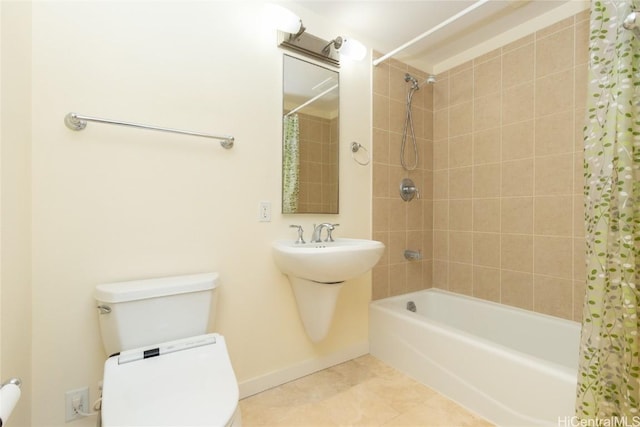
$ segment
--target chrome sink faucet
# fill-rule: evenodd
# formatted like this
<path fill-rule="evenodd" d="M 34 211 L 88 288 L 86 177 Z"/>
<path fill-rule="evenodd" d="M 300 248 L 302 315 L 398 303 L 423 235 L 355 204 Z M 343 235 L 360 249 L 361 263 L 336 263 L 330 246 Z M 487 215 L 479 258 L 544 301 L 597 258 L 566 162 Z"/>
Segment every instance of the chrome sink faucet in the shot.
<path fill-rule="evenodd" d="M 327 236 L 324 242 L 333 242 L 332 233 L 336 226 L 339 226 L 339 224 L 326 223 L 322 223 L 316 226 L 314 223 L 314 229 L 310 243 L 317 243 L 322 242 L 321 238 L 322 230 L 327 228 Z"/>

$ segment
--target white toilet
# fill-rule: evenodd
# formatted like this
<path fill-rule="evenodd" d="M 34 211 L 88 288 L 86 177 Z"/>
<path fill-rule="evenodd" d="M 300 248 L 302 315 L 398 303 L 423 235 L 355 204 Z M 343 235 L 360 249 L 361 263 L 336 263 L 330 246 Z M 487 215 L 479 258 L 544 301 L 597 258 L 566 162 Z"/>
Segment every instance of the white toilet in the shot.
<path fill-rule="evenodd" d="M 239 395 L 238 386 L 228 355 L 224 337 L 215 333 L 206 334 L 210 316 L 215 314 L 218 273 L 207 273 L 194 275 L 104 284 L 96 286 L 95 297 L 98 303 L 99 320 L 104 347 L 109 357 L 105 363 L 102 396 L 102 426 L 120 426 L 241 426 L 241 415 L 238 407 Z"/>

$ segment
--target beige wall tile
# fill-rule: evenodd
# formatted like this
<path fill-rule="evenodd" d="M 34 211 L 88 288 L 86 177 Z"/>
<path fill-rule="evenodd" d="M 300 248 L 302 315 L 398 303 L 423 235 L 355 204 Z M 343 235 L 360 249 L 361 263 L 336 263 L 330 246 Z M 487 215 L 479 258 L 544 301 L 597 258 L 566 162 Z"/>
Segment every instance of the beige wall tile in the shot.
<path fill-rule="evenodd" d="M 502 61 L 498 51 L 494 51 L 492 59 L 480 63 L 474 67 L 473 82 L 474 80 L 474 97 L 480 97 L 495 92 L 499 91 L 501 87 L 501 75 Z"/>
<path fill-rule="evenodd" d="M 449 135 L 452 137 L 469 133 L 472 131 L 473 117 L 473 102 L 466 102 L 452 106 L 449 111 L 450 116 L 449 125 Z"/>
<path fill-rule="evenodd" d="M 501 155 L 501 128 L 494 128 L 488 130 L 477 132 L 473 134 L 473 164 L 476 165 L 490 163 L 494 163 L 500 159 Z"/>
<path fill-rule="evenodd" d="M 500 267 L 500 257 L 501 250 L 500 233 L 487 233 L 473 232 L 473 265 L 498 268 Z"/>
<path fill-rule="evenodd" d="M 536 157 L 535 182 L 535 195 L 555 195 L 572 194 L 573 190 L 573 177 L 574 179 L 573 165 L 574 161 L 573 154 L 561 154 L 563 155 L 540 157 Z"/>
<path fill-rule="evenodd" d="M 389 166 L 386 164 L 375 163 L 374 161 L 373 168 L 373 197 L 389 197 Z"/>
<path fill-rule="evenodd" d="M 372 222 L 374 230 L 379 231 L 389 231 L 389 214 L 390 216 L 389 200 L 385 198 L 381 198 L 373 197 L 373 205 Z"/>
<path fill-rule="evenodd" d="M 433 171 L 433 200 L 448 199 L 449 193 L 448 194 L 449 180 L 449 170 L 444 170 L 440 171 Z"/>
<path fill-rule="evenodd" d="M 531 120 L 534 116 L 534 85 L 531 81 L 526 83 L 510 87 L 504 90 L 502 96 L 502 123 L 506 125 L 524 121 Z"/>
<path fill-rule="evenodd" d="M 475 199 L 473 202 L 473 227 L 474 231 L 487 232 L 500 232 L 500 226 L 501 212 L 500 207 L 501 203 L 499 198 L 495 198 L 491 199 Z"/>
<path fill-rule="evenodd" d="M 389 268 L 387 264 L 383 266 L 377 266 L 373 268 L 372 273 L 372 297 L 374 300 L 384 298 L 390 296 L 389 287 Z"/>
<path fill-rule="evenodd" d="M 389 129 L 389 98 L 387 97 L 375 94 L 373 96 L 373 127 L 381 129 Z"/>
<path fill-rule="evenodd" d="M 433 230 L 447 230 L 449 227 L 449 204 L 448 200 L 434 200 L 433 203 Z"/>
<path fill-rule="evenodd" d="M 555 237 L 535 236 L 534 245 L 534 272 L 537 274 L 562 278 L 571 280 L 573 276 L 573 239 L 566 237 Z"/>
<path fill-rule="evenodd" d="M 499 163 L 493 163 L 495 164 L 490 164 L 474 166 L 473 171 L 473 198 L 485 198 L 498 197 L 500 196 L 501 176 L 501 167 Z"/>
<path fill-rule="evenodd" d="M 445 230 L 433 230 L 433 258 L 439 260 L 449 260 L 449 232 Z"/>
<path fill-rule="evenodd" d="M 528 121 L 519 122 L 508 125 L 502 127 L 502 161 L 522 159 L 533 157 L 534 153 L 534 120 L 526 120 Z"/>
<path fill-rule="evenodd" d="M 524 45 L 519 48 L 508 51 L 503 55 L 502 68 L 502 84 L 503 88 L 507 88 L 525 83 L 533 80 L 534 74 L 534 44 L 530 43 Z"/>
<path fill-rule="evenodd" d="M 449 139 L 440 139 L 433 142 L 433 169 L 438 170 L 447 169 L 449 166 Z"/>
<path fill-rule="evenodd" d="M 502 163 L 502 191 L 501 193 L 503 197 L 526 196 L 533 196 L 533 159 L 525 159 L 523 160 L 518 160 Z"/>
<path fill-rule="evenodd" d="M 389 266 L 389 289 L 391 295 L 398 295 L 403 294 L 408 292 L 407 281 L 406 264 L 395 264 Z"/>
<path fill-rule="evenodd" d="M 403 231 L 407 229 L 407 216 L 406 211 L 407 207 L 405 202 L 399 197 L 390 199 L 389 208 L 389 230 L 393 232 L 396 231 Z"/>
<path fill-rule="evenodd" d="M 577 238 L 573 240 L 574 247 L 573 248 L 573 279 L 582 282 L 586 281 L 587 274 L 586 259 L 587 259 L 586 252 L 586 240 L 583 238 Z"/>
<path fill-rule="evenodd" d="M 389 265 L 405 263 L 404 252 L 407 246 L 406 235 L 404 231 L 391 231 L 389 234 L 389 243 L 388 247 L 389 259 Z"/>
<path fill-rule="evenodd" d="M 449 110 L 447 107 L 446 109 L 438 110 L 434 112 L 433 130 L 433 140 L 440 140 L 445 139 L 449 137 Z"/>
<path fill-rule="evenodd" d="M 451 199 L 470 198 L 472 197 L 472 177 L 473 167 L 465 167 L 461 168 L 449 169 L 449 196 Z"/>
<path fill-rule="evenodd" d="M 479 131 L 492 128 L 498 128 L 501 124 L 501 114 L 502 98 L 500 92 L 494 92 L 487 95 L 474 99 L 473 124 L 473 131 Z"/>
<path fill-rule="evenodd" d="M 566 236 L 572 236 L 573 232 L 573 196 L 570 195 L 566 196 L 545 196 L 535 197 L 535 201 L 534 218 L 535 218 L 534 231 L 535 235 Z"/>
<path fill-rule="evenodd" d="M 533 272 L 534 250 L 533 245 L 534 239 L 532 235 L 501 234 L 501 268 L 503 269 L 528 273 Z"/>
<path fill-rule="evenodd" d="M 572 152 L 574 148 L 574 131 L 575 127 L 573 122 L 574 114 L 573 109 L 562 112 L 536 118 L 535 125 L 535 156 L 542 156 Z"/>
<path fill-rule="evenodd" d="M 588 62 L 589 56 L 588 48 L 589 44 L 589 19 L 580 21 L 575 24 L 575 58 L 575 64 L 585 64 Z"/>
<path fill-rule="evenodd" d="M 448 289 L 448 274 L 449 262 L 441 260 L 433 259 L 433 276 L 432 285 L 437 288 L 444 289 Z"/>
<path fill-rule="evenodd" d="M 450 78 L 450 104 L 453 105 L 471 101 L 473 94 L 473 68 L 467 68 L 467 69 L 451 75 Z"/>
<path fill-rule="evenodd" d="M 436 112 L 444 108 L 448 108 L 450 103 L 449 100 L 449 80 L 448 75 L 446 76 L 441 74 L 437 76 L 437 83 L 434 87 L 433 92 L 433 107 L 435 112 Z"/>
<path fill-rule="evenodd" d="M 500 302 L 500 270 L 496 268 L 490 268 L 486 267 L 474 266 L 473 271 L 473 296 L 487 300 L 496 302 Z"/>
<path fill-rule="evenodd" d="M 505 304 L 525 309 L 532 310 L 533 308 L 533 274 L 527 273 L 504 270 L 501 271 L 501 302 Z"/>
<path fill-rule="evenodd" d="M 389 133 L 387 130 L 376 128 L 374 128 L 372 132 L 373 144 L 373 155 L 376 162 L 385 163 L 389 163 Z"/>
<path fill-rule="evenodd" d="M 449 234 L 449 261 L 454 262 L 471 264 L 472 260 L 473 236 L 471 232 L 457 232 L 451 231 Z"/>
<path fill-rule="evenodd" d="M 514 198 L 510 197 L 501 199 L 501 231 L 504 233 L 533 234 L 533 228 L 534 206 L 533 197 L 518 197 Z"/>
<path fill-rule="evenodd" d="M 573 315 L 573 282 L 570 280 L 566 280 L 553 277 L 538 275 L 534 275 L 534 310 L 543 313 L 567 319 L 572 319 Z"/>
<path fill-rule="evenodd" d="M 451 262 L 449 265 L 449 290 L 458 293 L 471 296 L 473 291 L 473 272 L 471 264 L 466 264 Z"/>
<path fill-rule="evenodd" d="M 450 138 L 449 143 L 449 167 L 454 168 L 473 165 L 473 155 L 472 134 L 466 134 L 456 137 Z"/>
<path fill-rule="evenodd" d="M 449 200 L 449 224 L 450 230 L 465 231 L 472 231 L 472 200 L 468 199 L 464 199 L 460 200 Z"/>
<path fill-rule="evenodd" d="M 535 96 L 535 113 L 536 117 L 552 114 L 563 111 L 573 109 L 573 97 L 574 83 L 573 81 L 574 73 L 573 69 L 572 69 L 548 75 L 544 77 L 536 79 Z"/>
<path fill-rule="evenodd" d="M 389 98 L 389 80 L 390 68 L 387 63 L 380 63 L 377 67 L 373 67 L 373 90 L 374 94 L 378 94 Z"/>
<path fill-rule="evenodd" d="M 574 25 L 570 25 L 546 37 L 538 39 L 536 43 L 536 77 L 541 77 L 571 68 L 574 66 Z"/>

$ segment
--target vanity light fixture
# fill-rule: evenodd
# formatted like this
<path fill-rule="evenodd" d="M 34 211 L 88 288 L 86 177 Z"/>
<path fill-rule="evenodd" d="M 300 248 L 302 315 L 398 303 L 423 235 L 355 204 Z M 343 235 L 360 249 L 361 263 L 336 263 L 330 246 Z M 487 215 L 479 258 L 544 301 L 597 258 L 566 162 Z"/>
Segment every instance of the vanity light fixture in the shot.
<path fill-rule="evenodd" d="M 265 5 L 268 18 L 278 30 L 278 45 L 282 47 L 330 64 L 337 67 L 340 67 L 340 54 L 355 60 L 362 60 L 366 55 L 366 47 L 361 43 L 353 39 L 339 36 L 329 42 L 325 40 L 305 32 L 306 30 L 301 20 L 296 14 L 281 6 L 273 4 Z"/>

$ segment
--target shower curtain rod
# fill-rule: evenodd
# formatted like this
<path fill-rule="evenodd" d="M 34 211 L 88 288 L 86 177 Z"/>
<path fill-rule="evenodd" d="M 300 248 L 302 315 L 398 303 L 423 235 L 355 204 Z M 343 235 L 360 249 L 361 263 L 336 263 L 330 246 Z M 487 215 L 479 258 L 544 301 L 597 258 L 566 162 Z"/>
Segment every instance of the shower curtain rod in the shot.
<path fill-rule="evenodd" d="M 114 120 L 87 116 L 71 112 L 66 115 L 64 121 L 66 126 L 71 130 L 78 131 L 85 129 L 88 121 L 100 123 L 119 125 L 150 130 L 154 130 L 166 132 L 209 138 L 220 140 L 220 144 L 223 148 L 228 149 L 232 148 L 234 144 L 234 137 L 229 135 L 223 135 L 221 136 L 198 132 L 161 127 L 134 123 Z"/>
<path fill-rule="evenodd" d="M 377 59 L 373 60 L 373 66 L 377 66 L 382 62 L 414 44 L 426 37 L 432 34 L 467 14 L 491 0 L 480 0 L 470 6 L 454 15 L 432 28 L 381 57 Z"/>
<path fill-rule="evenodd" d="M 338 87 L 338 84 L 335 84 L 335 85 L 326 90 L 312 98 L 307 101 L 284 115 L 284 117 L 287 117 L 295 113 L 305 107 L 309 105 L 322 97 L 332 91 Z"/>

